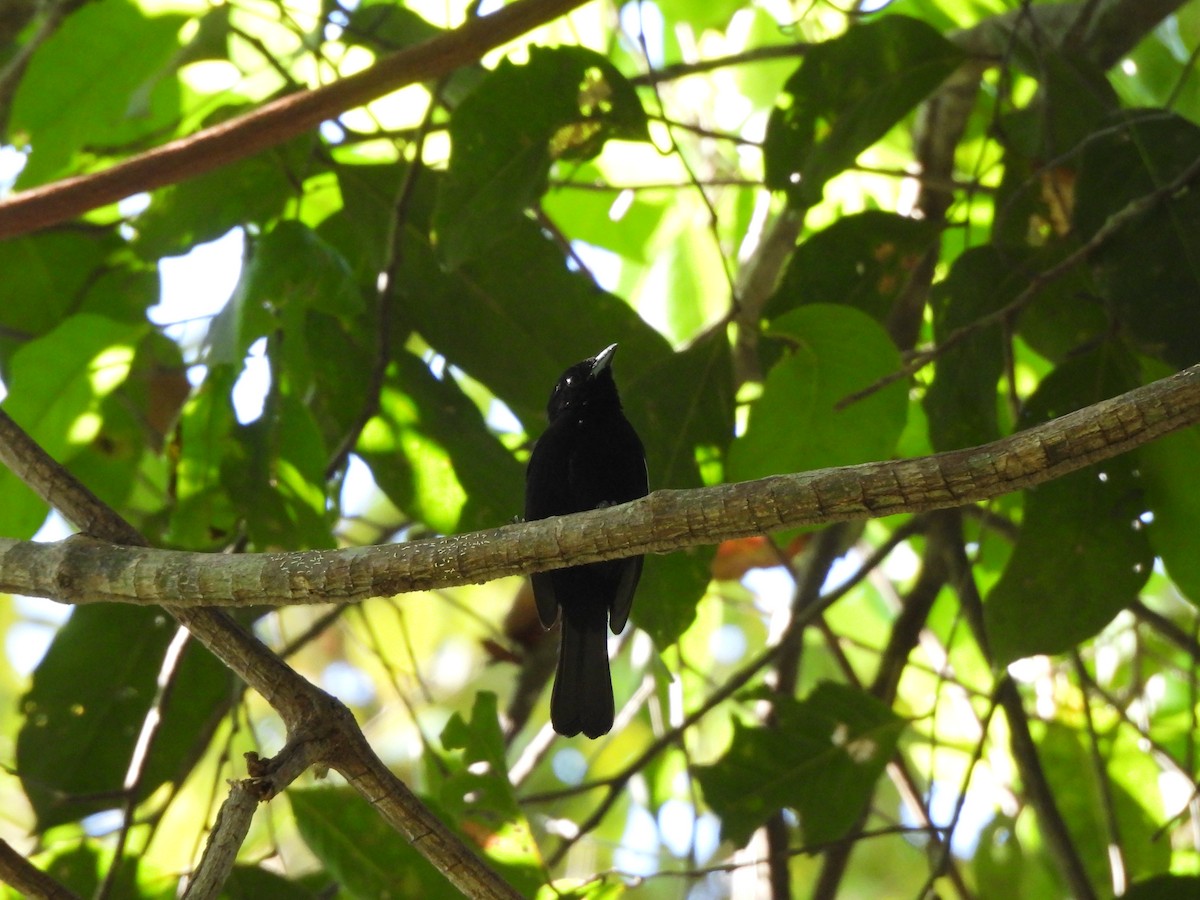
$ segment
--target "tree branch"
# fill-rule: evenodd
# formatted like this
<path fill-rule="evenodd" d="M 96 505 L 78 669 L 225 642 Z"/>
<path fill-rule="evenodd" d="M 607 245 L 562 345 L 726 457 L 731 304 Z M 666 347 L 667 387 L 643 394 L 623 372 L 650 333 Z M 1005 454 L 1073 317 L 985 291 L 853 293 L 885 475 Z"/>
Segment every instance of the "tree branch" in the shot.
<path fill-rule="evenodd" d="M 80 900 L 79 896 L 45 873 L 40 871 L 12 848 L 7 842 L 0 840 L 0 882 L 7 884 L 21 892 L 25 896 L 34 900 Z"/>
<path fill-rule="evenodd" d="M 1042 484 L 1200 421 L 1200 365 L 984 446 L 906 460 L 878 462 L 690 490 L 663 490 L 618 507 L 407 544 L 289 553 L 222 555 L 119 546 L 79 535 L 51 545 L 0 539 L 0 590 L 78 603 L 113 602 L 147 604 L 243 606 L 343 602 L 470 583 L 648 552 L 665 552 L 802 525 L 820 524 L 955 507 Z M 10 454 L 0 441 L 0 460 Z"/>
<path fill-rule="evenodd" d="M 229 668 L 256 690 L 282 716 L 289 737 L 283 749 L 272 760 L 258 761 L 253 772 L 265 801 L 283 789 L 310 765 L 319 764 L 336 770 L 378 810 L 379 814 L 467 896 L 482 898 L 516 898 L 518 894 L 376 757 L 347 707 L 303 678 L 221 610 L 208 607 L 186 608 L 167 602 L 166 609 Z M 0 410 L 0 458 L 44 499 L 73 521 L 89 523 L 96 535 L 142 548 L 146 542 L 138 532 L 52 459 L 6 415 Z M 207 891 L 223 865 L 222 861 L 205 862 L 201 874 Z"/>
<path fill-rule="evenodd" d="M 387 57 L 370 68 L 322 87 L 282 97 L 246 114 L 153 149 L 100 171 L 24 191 L 0 202 L 0 239 L 32 232 L 68 220 L 131 195 L 178 182 L 279 145 L 318 126 L 322 122 L 407 85 L 438 78 L 582 4 L 583 0 L 522 0 L 485 17 L 473 19 L 458 28 Z"/>

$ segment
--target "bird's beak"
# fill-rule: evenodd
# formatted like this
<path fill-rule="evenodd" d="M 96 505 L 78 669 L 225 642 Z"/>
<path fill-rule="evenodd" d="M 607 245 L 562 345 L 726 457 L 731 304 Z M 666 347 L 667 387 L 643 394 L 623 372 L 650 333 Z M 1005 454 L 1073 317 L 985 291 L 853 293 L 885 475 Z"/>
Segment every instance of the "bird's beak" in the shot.
<path fill-rule="evenodd" d="M 614 342 L 596 355 L 593 359 L 590 376 L 594 377 L 607 368 L 610 364 L 618 345 Z"/>

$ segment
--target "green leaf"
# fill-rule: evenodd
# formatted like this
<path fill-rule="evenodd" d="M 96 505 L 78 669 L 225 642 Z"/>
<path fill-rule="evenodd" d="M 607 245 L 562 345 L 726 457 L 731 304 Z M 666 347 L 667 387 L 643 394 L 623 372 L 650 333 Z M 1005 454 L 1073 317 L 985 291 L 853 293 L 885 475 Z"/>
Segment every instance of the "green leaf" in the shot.
<path fill-rule="evenodd" d="M 386 52 L 390 52 L 428 40 L 443 33 L 443 29 L 436 27 L 412 10 L 398 6 L 388 0 L 366 0 L 355 6 L 350 14 L 349 23 L 343 34 L 347 42 L 366 46 Z"/>
<path fill-rule="evenodd" d="M 38 865 L 53 879 L 80 897 L 96 896 L 108 870 L 115 862 L 114 855 L 109 848 L 100 849 L 90 841 L 82 841 L 68 849 L 60 849 L 43 864 Z M 136 856 L 124 856 L 119 864 L 119 872 L 111 888 L 119 896 L 133 899 L 152 896 L 144 890 L 139 890 L 139 871 L 140 859 Z"/>
<path fill-rule="evenodd" d="M 1039 756 L 1070 835 L 1093 885 L 1107 885 L 1111 879 L 1108 848 L 1110 835 L 1104 825 L 1108 812 L 1091 754 L 1086 746 L 1087 736 L 1058 722 L 1047 722 L 1045 726 L 1045 734 L 1038 743 Z M 1118 780 L 1110 779 L 1107 788 L 1112 798 L 1111 814 L 1115 816 L 1124 862 L 1130 877 L 1162 871 L 1168 866 L 1171 855 L 1169 843 L 1156 836 L 1158 824 Z"/>
<path fill-rule="evenodd" d="M 1124 900 L 1191 900 L 1200 895 L 1200 876 L 1192 875 L 1174 875 L 1162 874 L 1144 880 L 1134 881 L 1123 895 Z"/>
<path fill-rule="evenodd" d="M 1131 603 L 1149 576 L 1154 558 L 1139 518 L 1144 509 L 1141 484 L 1128 457 L 1118 457 L 1026 492 L 1023 522 L 1017 543 L 1001 578 L 988 595 L 985 610 L 987 632 L 995 662 L 1002 665 L 1032 654 L 1062 652 L 1099 632 L 1118 612 Z M 1060 365 L 1046 377 L 1028 403 L 1022 427 L 1049 420 L 1130 389 L 1137 383 L 1129 376 L 1130 366 L 1118 351 L 1105 348 Z"/>
<path fill-rule="evenodd" d="M 4 403 L 5 410 L 52 456 L 62 462 L 93 438 L 99 430 L 100 421 L 96 413 L 101 399 L 122 384 L 128 373 L 141 337 L 148 330 L 145 324 L 131 325 L 88 313 L 70 317 L 48 334 L 24 344 L 11 358 L 9 394 Z"/>
<path fill-rule="evenodd" d="M 1089 269 L 1077 266 L 1065 275 L 1042 287 L 1033 301 L 1022 310 L 1015 323 L 1018 334 L 1037 353 L 1049 360 L 1059 362 L 1102 340 L 1111 330 L 1110 318 L 1099 295 Z M 1067 254 L 1078 250 L 1077 240 L 1072 238 L 1048 245 L 1046 249 L 1027 258 L 1027 272 L 1045 271 L 1060 263 Z M 1004 252 L 1012 254 L 1014 259 L 1026 259 L 1023 248 L 1009 248 Z"/>
<path fill-rule="evenodd" d="M 1184 189 L 1145 210 L 1089 255 L 1095 278 L 1111 312 L 1142 350 L 1180 368 L 1200 361 L 1200 237 L 1194 224 L 1200 220 L 1200 192 Z M 1109 121 L 1084 145 L 1076 187 L 1075 224 L 1085 241 L 1130 202 L 1149 195 L 1173 181 L 1200 156 L 1200 127 L 1178 116 L 1156 112 L 1127 112 Z"/>
<path fill-rule="evenodd" d="M 276 328 L 281 319 L 299 329 L 304 321 L 297 308 L 314 310 L 335 316 L 352 317 L 364 311 L 365 305 L 351 268 L 339 252 L 301 222 L 287 220 L 279 223 L 253 245 L 253 250 L 230 300 L 212 322 L 209 332 L 210 358 L 212 362 L 240 367 L 252 343 Z"/>
<path fill-rule="evenodd" d="M 284 341 L 271 346 L 270 361 L 272 369 L 293 395 L 305 398 L 327 447 L 340 447 L 346 434 L 356 425 L 370 394 L 372 371 L 379 350 L 372 340 L 373 336 L 360 320 L 351 321 L 309 310 L 298 310 L 284 316 Z"/>
<path fill-rule="evenodd" d="M 966 338 L 938 355 L 934 380 L 926 392 L 924 403 L 932 445 L 936 451 L 947 451 L 984 444 L 1000 437 L 1000 426 L 997 418 L 998 384 L 1004 367 L 1006 335 L 1001 321 L 975 330 Z M 1015 298 L 1028 284 L 1028 277 L 1018 259 L 989 245 L 973 248 L 959 256 L 947 278 L 934 286 L 932 300 L 935 343 L 940 346 L 951 333 L 1001 309 Z"/>
<path fill-rule="evenodd" d="M 735 481 L 884 459 L 891 454 L 902 431 L 907 413 L 907 386 L 898 381 L 843 409 L 834 408 L 842 399 L 900 368 L 899 355 L 882 328 L 865 314 L 849 307 L 814 304 L 793 311 L 772 322 L 769 334 L 790 343 L 792 351 L 768 372 L 761 397 L 752 404 L 747 430 L 730 448 L 726 477 Z"/>
<path fill-rule="evenodd" d="M 0 242 L 0 271 L 4 272 L 4 302 L 0 306 L 0 335 L 10 331 L 26 337 L 42 335 L 60 323 L 86 287 L 115 243 L 109 236 L 90 232 L 49 230 Z M 16 349 L 19 343 L 5 336 L 0 337 L 0 347 Z M 7 351 L 0 365 L 4 365 L 4 377 L 9 379 Z"/>
<path fill-rule="evenodd" d="M 545 191 L 550 166 L 557 159 L 591 159 L 610 138 L 646 139 L 646 117 L 634 88 L 604 56 L 578 46 L 533 47 L 525 66 L 502 61 L 455 110 L 450 121 L 451 158 L 434 213 L 434 228 L 441 257 L 451 269 L 481 254 Z"/>
<path fill-rule="evenodd" d="M 1041 41 L 1029 41 L 1018 48 L 1015 57 L 1039 83 L 1039 90 L 1033 101 L 1023 108 L 1003 116 L 999 129 L 1010 152 L 1015 151 L 1041 165 L 1047 160 L 1059 160 L 1084 143 L 1104 118 L 1119 106 L 1117 97 L 1103 70 L 1079 54 L 1064 54 L 1061 50 L 1048 48 Z"/>
<path fill-rule="evenodd" d="M 509 883 L 525 896 L 531 896 L 546 879 L 546 871 L 530 826 L 509 780 L 504 738 L 499 725 L 496 694 L 481 691 L 476 697 L 469 721 L 457 712 L 451 716 L 441 734 L 442 745 L 448 751 L 464 751 L 449 763 L 453 767 L 441 785 L 440 800 L 457 828 L 474 842 Z"/>
<path fill-rule="evenodd" d="M 770 116 L 763 152 L 767 187 L 786 192 L 790 205 L 805 209 L 821 201 L 824 183 L 853 164 L 861 152 L 872 146 L 962 63 L 963 53 L 922 20 L 893 15 L 853 27 L 841 36 L 810 48 L 797 72 L 786 82 L 783 99 Z"/>
<path fill-rule="evenodd" d="M 699 487 L 703 482 L 697 464 L 698 453 L 716 456 L 724 451 L 732 437 L 734 407 L 731 352 L 724 331 L 715 330 L 683 351 L 663 358 L 662 362 L 630 379 L 618 374 L 624 409 L 642 438 L 645 448 L 651 489 Z M 647 558 L 631 616 L 637 625 L 648 632 L 660 649 L 672 645 L 694 620 L 696 606 L 709 584 L 711 548 L 696 548 Z"/>
<path fill-rule="evenodd" d="M 133 222 L 136 233 L 132 246 L 146 260 L 156 260 L 163 256 L 183 254 L 196 245 L 216 239 L 235 227 L 270 222 L 281 214 L 287 202 L 296 196 L 298 182 L 317 171 L 314 161 L 315 138 L 310 133 L 272 149 L 153 192 L 150 204 Z M 250 110 L 242 107 L 222 109 L 220 121 Z"/>
<path fill-rule="evenodd" d="M 895 750 L 904 722 L 887 707 L 864 692 L 834 682 L 821 682 L 803 702 L 784 697 L 774 698 L 779 719 L 776 727 L 750 727 L 735 721 L 732 745 L 715 765 L 697 768 L 706 801 L 722 819 L 722 837 L 744 847 L 752 834 L 769 816 L 783 807 L 799 810 L 805 845 L 837 840 L 849 831 L 874 792 L 875 783 Z"/>
<path fill-rule="evenodd" d="M 259 900 L 266 897 L 272 900 L 319 900 L 326 895 L 318 890 L 285 878 L 260 866 L 240 864 L 234 866 L 221 891 L 221 900 Z"/>
<path fill-rule="evenodd" d="M 230 395 L 239 372 L 230 365 L 212 366 L 201 385 L 184 405 L 178 428 L 178 460 L 175 467 L 175 503 L 171 509 L 169 539 L 174 545 L 194 549 L 220 546 L 235 526 L 235 514 L 232 502 L 222 486 L 220 462 L 232 445 L 232 434 L 237 424 Z"/>
<path fill-rule="evenodd" d="M 410 231 L 403 250 L 408 276 L 397 285 L 408 319 L 437 352 L 490 388 L 533 431 L 532 425 L 544 422 L 546 402 L 558 377 L 569 366 L 615 342 L 620 344 L 615 363 L 618 385 L 665 360 L 671 351 L 668 343 L 620 299 L 598 289 L 587 276 L 568 270 L 560 250 L 531 222 L 521 219 L 504 228 L 484 256 L 450 273 L 444 271 L 423 236 Z"/>
<path fill-rule="evenodd" d="M 179 113 L 180 86 L 174 77 L 161 77 L 163 67 L 178 49 L 178 34 L 187 17 L 177 15 L 145 16 L 138 4 L 125 0 L 108 0 L 76 9 L 35 53 L 19 81 L 11 112 L 10 131 L 23 135 L 34 149 L 17 182 L 23 189 L 51 180 L 79 161 L 78 157 L 97 148 L 129 144 L 172 126 Z"/>
<path fill-rule="evenodd" d="M 380 397 L 380 409 L 363 430 L 356 451 L 370 467 L 378 485 L 398 508 L 440 534 L 498 526 L 519 514 L 523 506 L 523 477 L 521 465 L 488 428 L 477 407 L 460 389 L 449 372 L 439 381 L 420 358 L 401 352 L 394 359 Z"/>
<path fill-rule="evenodd" d="M 712 548 L 690 548 L 663 555 L 653 554 L 647 556 L 632 607 L 631 620 L 640 628 L 647 632 L 660 650 L 673 645 L 695 620 L 697 605 L 705 594 L 711 579 Z"/>
<path fill-rule="evenodd" d="M 616 191 L 591 189 L 596 185 L 605 183 L 604 173 L 593 163 L 586 163 L 572 170 L 568 184 L 551 188 L 541 199 L 541 209 L 571 241 L 582 241 L 618 254 L 626 259 L 644 263 L 651 261 L 654 251 L 650 241 L 670 207 L 670 196 L 665 193 L 637 191 L 627 206 L 621 197 L 621 215 L 614 219 L 612 214 L 621 196 Z"/>
<path fill-rule="evenodd" d="M 410 176 L 410 167 L 401 162 L 384 165 L 338 165 L 334 168 L 343 209 L 321 221 L 316 230 L 319 236 L 351 263 L 362 291 L 376 291 L 378 286 L 378 273 L 389 265 L 392 254 L 397 196 L 409 177 L 414 177 L 404 223 L 406 229 L 399 237 L 404 238 L 406 234 L 426 235 L 441 174 L 422 169 L 421 177 Z M 410 277 L 406 270 L 401 282 Z"/>
<path fill-rule="evenodd" d="M 247 292 L 259 302 L 278 312 L 291 305 L 299 305 L 333 315 L 352 316 L 365 311 L 365 303 L 357 288 L 351 268 L 343 256 L 308 227 L 295 220 L 285 220 L 278 223 L 254 245 L 254 251 L 247 269 Z"/>
<path fill-rule="evenodd" d="M 122 804 L 120 793 L 142 725 L 156 694 L 155 684 L 177 625 L 160 609 L 110 604 L 79 606 L 58 633 L 34 673 L 30 690 L 21 700 L 22 726 L 16 742 L 17 768 L 37 819 L 38 831 Z M 233 696 L 229 671 L 194 641 L 189 641 L 179 662 L 160 727 L 140 781 L 138 799 L 145 798 L 167 781 L 180 782 L 205 749 L 215 723 L 214 713 Z"/>
<path fill-rule="evenodd" d="M 1153 514 L 1153 522 L 1146 528 L 1151 546 L 1179 590 L 1195 603 L 1200 602 L 1200 555 L 1196 551 L 1196 537 L 1200 532 L 1200 475 L 1195 464 L 1200 457 L 1200 426 L 1178 431 L 1149 443 L 1136 451 L 1138 469 L 1141 475 L 1148 510 Z M 1170 373 L 1166 366 L 1155 364 L 1149 367 L 1151 377 L 1167 377 Z"/>
<path fill-rule="evenodd" d="M 49 455 L 61 463 L 67 463 L 98 435 L 103 423 L 100 413 L 102 399 L 122 384 L 129 371 L 139 339 L 147 330 L 145 323 L 130 325 L 86 313 L 69 317 L 59 326 L 42 337 L 26 342 L 11 356 L 4 409 Z M 0 534 L 10 537 L 30 537 L 45 518 L 46 506 L 6 467 L 0 469 L 0 495 L 5 498 L 0 507 Z"/>
<path fill-rule="evenodd" d="M 698 449 L 722 451 L 728 446 L 733 434 L 734 402 L 731 352 L 727 336 L 717 329 L 680 352 L 660 357 L 631 376 L 625 376 L 624 349 L 618 350 L 619 382 L 624 410 L 641 436 L 645 448 L 652 489 L 696 487 L 701 484 L 696 458 Z"/>
<path fill-rule="evenodd" d="M 972 860 L 972 864 L 980 890 L 980 896 L 985 898 L 1010 896 L 1015 886 L 1021 884 L 1023 875 L 1030 868 L 1016 833 L 1015 820 L 1002 814 L 996 816 L 980 831 Z M 1004 886 L 997 890 L 996 886 Z"/>
<path fill-rule="evenodd" d="M 357 900 L 377 900 L 382 897 L 459 898 L 459 894 L 438 870 L 414 849 L 413 845 L 396 833 L 360 795 L 349 789 L 320 788 L 316 789 L 288 789 L 287 794 L 301 837 L 329 874 L 336 880 L 344 895 Z"/>
<path fill-rule="evenodd" d="M 316 549 L 332 548 L 335 543 L 328 514 L 324 471 L 329 456 L 308 408 L 291 393 L 279 391 L 274 394 L 263 415 L 250 425 L 238 426 L 232 433 L 233 443 L 226 448 L 220 462 L 221 482 L 246 528 L 252 543 L 259 548 Z"/>
<path fill-rule="evenodd" d="M 840 217 L 827 227 L 810 236 L 796 248 L 780 281 L 765 310 L 767 318 L 773 319 L 803 304 L 844 304 L 861 310 L 882 324 L 886 323 L 896 299 L 907 286 L 914 268 L 927 250 L 934 246 L 939 230 L 934 223 L 877 210 Z"/>

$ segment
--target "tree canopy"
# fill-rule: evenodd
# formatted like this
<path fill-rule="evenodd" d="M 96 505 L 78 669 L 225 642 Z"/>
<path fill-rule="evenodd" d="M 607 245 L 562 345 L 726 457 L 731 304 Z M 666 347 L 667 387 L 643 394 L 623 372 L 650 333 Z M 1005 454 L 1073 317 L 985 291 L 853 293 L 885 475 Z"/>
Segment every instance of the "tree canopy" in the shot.
<path fill-rule="evenodd" d="M 1182 897 L 1200 894 L 1197 737 L 1200 714 L 1200 429 L 1200 298 L 1200 5 L 1179 0 L 903 0 L 847 3 L 732 0 L 429 2 L 425 0 L 21 0 L 0 9 L 0 589 L 10 592 L 0 607 L 0 889 L 13 896 L 190 897 L 920 897 Z M 524 468 L 558 375 L 613 342 L 620 397 L 645 446 L 652 496 L 629 505 L 522 526 Z M 649 550 L 627 630 L 610 640 L 617 727 L 596 741 L 554 735 L 547 710 L 558 632 L 542 630 L 525 573 Z"/>

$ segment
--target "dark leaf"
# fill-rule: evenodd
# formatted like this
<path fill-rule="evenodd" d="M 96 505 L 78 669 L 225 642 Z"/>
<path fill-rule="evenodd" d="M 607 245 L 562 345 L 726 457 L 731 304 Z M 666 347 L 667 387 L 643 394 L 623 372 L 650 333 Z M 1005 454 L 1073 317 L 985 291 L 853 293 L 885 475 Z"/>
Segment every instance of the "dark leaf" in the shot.
<path fill-rule="evenodd" d="M 1147 879 L 1133 882 L 1122 896 L 1127 900 L 1191 900 L 1200 895 L 1200 876 L 1190 875 L 1158 875 Z"/>
<path fill-rule="evenodd" d="M 484 253 L 544 191 L 551 164 L 558 159 L 591 159 L 609 138 L 646 139 L 646 117 L 634 88 L 605 57 L 578 46 L 534 47 L 530 49 L 529 62 L 521 67 L 503 60 L 454 111 L 450 125 L 452 148 L 450 164 L 440 192 L 433 220 L 441 259 L 452 269 Z"/>
<path fill-rule="evenodd" d="M 60 630 L 34 673 L 31 687 L 20 703 L 24 723 L 17 738 L 17 768 L 36 815 L 38 831 L 122 805 L 121 790 L 142 725 L 156 694 L 155 683 L 177 626 L 162 609 L 111 604 L 80 606 Z M 183 650 L 160 727 L 140 781 L 138 799 L 144 799 L 167 781 L 180 782 L 206 748 L 217 718 L 234 691 L 229 672 L 193 640 Z"/>
<path fill-rule="evenodd" d="M 521 219 L 504 228 L 483 257 L 450 273 L 444 272 L 424 237 L 410 230 L 404 249 L 408 277 L 397 285 L 410 321 L 436 351 L 486 385 L 507 404 L 532 433 L 545 424 L 545 405 L 556 380 L 569 365 L 591 356 L 613 341 L 620 345 L 614 364 L 618 386 L 667 359 L 671 351 L 667 342 L 620 299 L 599 289 L 588 277 L 568 269 L 558 248 L 531 222 Z"/>
<path fill-rule="evenodd" d="M 19 340 L 42 335 L 58 325 L 116 244 L 109 235 L 71 231 L 45 231 L 0 242 L 0 271 L 4 272 L 4 301 L 0 306 L 0 348 L 19 347 Z M 4 377 L 8 380 L 8 351 L 1 357 Z"/>
<path fill-rule="evenodd" d="M 291 881 L 265 868 L 251 865 L 235 865 L 221 891 L 221 900 L 295 900 L 320 900 L 325 896 L 321 891 L 295 881 Z"/>
<path fill-rule="evenodd" d="M 326 501 L 324 470 L 328 460 L 326 449 L 308 408 L 290 393 L 281 391 L 273 394 L 265 414 L 251 424 L 239 426 L 231 432 L 232 442 L 226 446 L 220 464 L 221 482 L 256 548 L 317 549 L 334 547 Z"/>
<path fill-rule="evenodd" d="M 698 466 L 698 457 L 719 458 L 732 438 L 734 405 L 730 351 L 725 332 L 718 330 L 681 352 L 665 357 L 660 365 L 645 370 L 630 380 L 617 371 L 623 406 L 645 445 L 651 489 L 699 487 L 703 482 Z M 632 614 L 633 621 L 650 634 L 659 648 L 671 646 L 694 620 L 696 604 L 704 594 L 709 581 L 710 548 L 695 548 L 666 555 L 648 556 Z"/>
<path fill-rule="evenodd" d="M 1006 335 L 1001 321 L 982 328 L 977 328 L 965 339 L 945 350 L 937 358 L 935 376 L 923 399 L 931 443 L 937 452 L 984 444 L 1001 437 L 997 418 L 998 386 L 1004 364 Z M 989 246 L 970 249 L 958 257 L 947 278 L 934 286 L 931 300 L 935 343 L 939 345 L 951 334 L 1002 308 L 1015 298 L 1028 283 L 1028 275 L 1014 254 Z"/>
<path fill-rule="evenodd" d="M 263 225 L 281 215 L 287 201 L 296 195 L 298 182 L 316 173 L 313 159 L 314 137 L 305 135 L 273 149 L 155 191 L 150 204 L 133 222 L 137 234 L 132 246 L 146 260 L 155 260 L 163 256 L 183 254 L 196 245 L 216 239 L 235 227 L 252 223 Z M 249 109 L 231 108 L 222 111 L 222 118 L 230 118 Z"/>
<path fill-rule="evenodd" d="M 1149 576 L 1154 558 L 1139 518 L 1145 507 L 1140 479 L 1128 457 L 1118 457 L 1026 492 L 1023 521 L 1017 543 L 1001 578 L 988 595 L 984 612 L 994 660 L 1002 665 L 1027 655 L 1059 653 L 1096 634 L 1121 610 L 1130 604 Z M 1129 363 L 1114 349 L 1104 348 L 1061 365 L 1046 377 L 1028 403 L 1022 426 L 1044 422 L 1135 387 Z"/>
<path fill-rule="evenodd" d="M 896 299 L 908 284 L 914 268 L 926 251 L 935 245 L 939 230 L 933 223 L 878 210 L 870 210 L 839 218 L 827 227 L 810 236 L 797 247 L 776 290 L 766 305 L 765 316 L 773 319 L 803 304 L 845 304 L 863 311 L 882 324 L 886 322 Z"/>
<path fill-rule="evenodd" d="M 1194 224 L 1200 220 L 1200 192 L 1192 187 L 1147 208 L 1145 212 L 1124 226 L 1089 257 L 1096 281 L 1112 313 L 1142 350 L 1180 368 L 1200 361 L 1200 233 Z M 1088 240 L 1113 215 L 1135 199 L 1146 197 L 1171 182 L 1200 157 L 1200 126 L 1164 112 L 1132 112 L 1108 121 L 1084 147 L 1076 190 L 1075 220 L 1081 239 Z"/>
<path fill-rule="evenodd" d="M 184 406 L 176 435 L 175 502 L 172 506 L 168 539 L 174 545 L 192 549 L 220 547 L 235 527 L 236 517 L 232 502 L 223 487 L 220 472 L 221 460 L 233 446 L 233 432 L 237 425 L 230 396 L 238 373 L 232 366 L 212 366 L 203 383 Z"/>
<path fill-rule="evenodd" d="M 371 805 L 349 788 L 317 788 L 313 789 L 289 789 L 287 794 L 301 837 L 345 895 L 356 900 L 377 900 L 382 897 L 458 898 L 460 894 L 437 869 L 415 850 L 413 845 L 385 823 Z"/>
<path fill-rule="evenodd" d="M 756 828 L 781 807 L 799 811 L 805 845 L 836 840 L 847 833 L 874 792 L 876 782 L 895 749 L 905 722 L 879 701 L 861 691 L 831 682 L 822 682 L 804 701 L 796 701 L 786 697 L 773 698 L 778 715 L 778 727 L 749 727 L 735 721 L 733 742 L 723 758 L 711 766 L 698 767 L 698 777 L 708 803 L 722 819 L 722 836 L 739 846 L 744 846 Z"/>
<path fill-rule="evenodd" d="M 894 15 L 852 27 L 842 36 L 810 48 L 799 69 L 784 86 L 784 97 L 771 116 L 763 149 L 767 187 L 785 192 L 791 205 L 805 209 L 821 201 L 824 183 L 853 164 L 860 153 L 880 139 L 963 62 L 963 54 L 926 23 L 916 19 Z"/>
<path fill-rule="evenodd" d="M 1136 450 L 1137 465 L 1145 492 L 1146 504 L 1154 519 L 1146 528 L 1152 549 L 1161 560 L 1175 586 L 1194 603 L 1200 602 L 1200 555 L 1197 551 L 1196 539 L 1200 532 L 1200 470 L 1196 467 L 1200 456 L 1200 427 L 1191 427 L 1156 440 Z M 1170 374 L 1166 366 L 1159 364 L 1150 367 L 1149 377 L 1165 377 Z"/>

